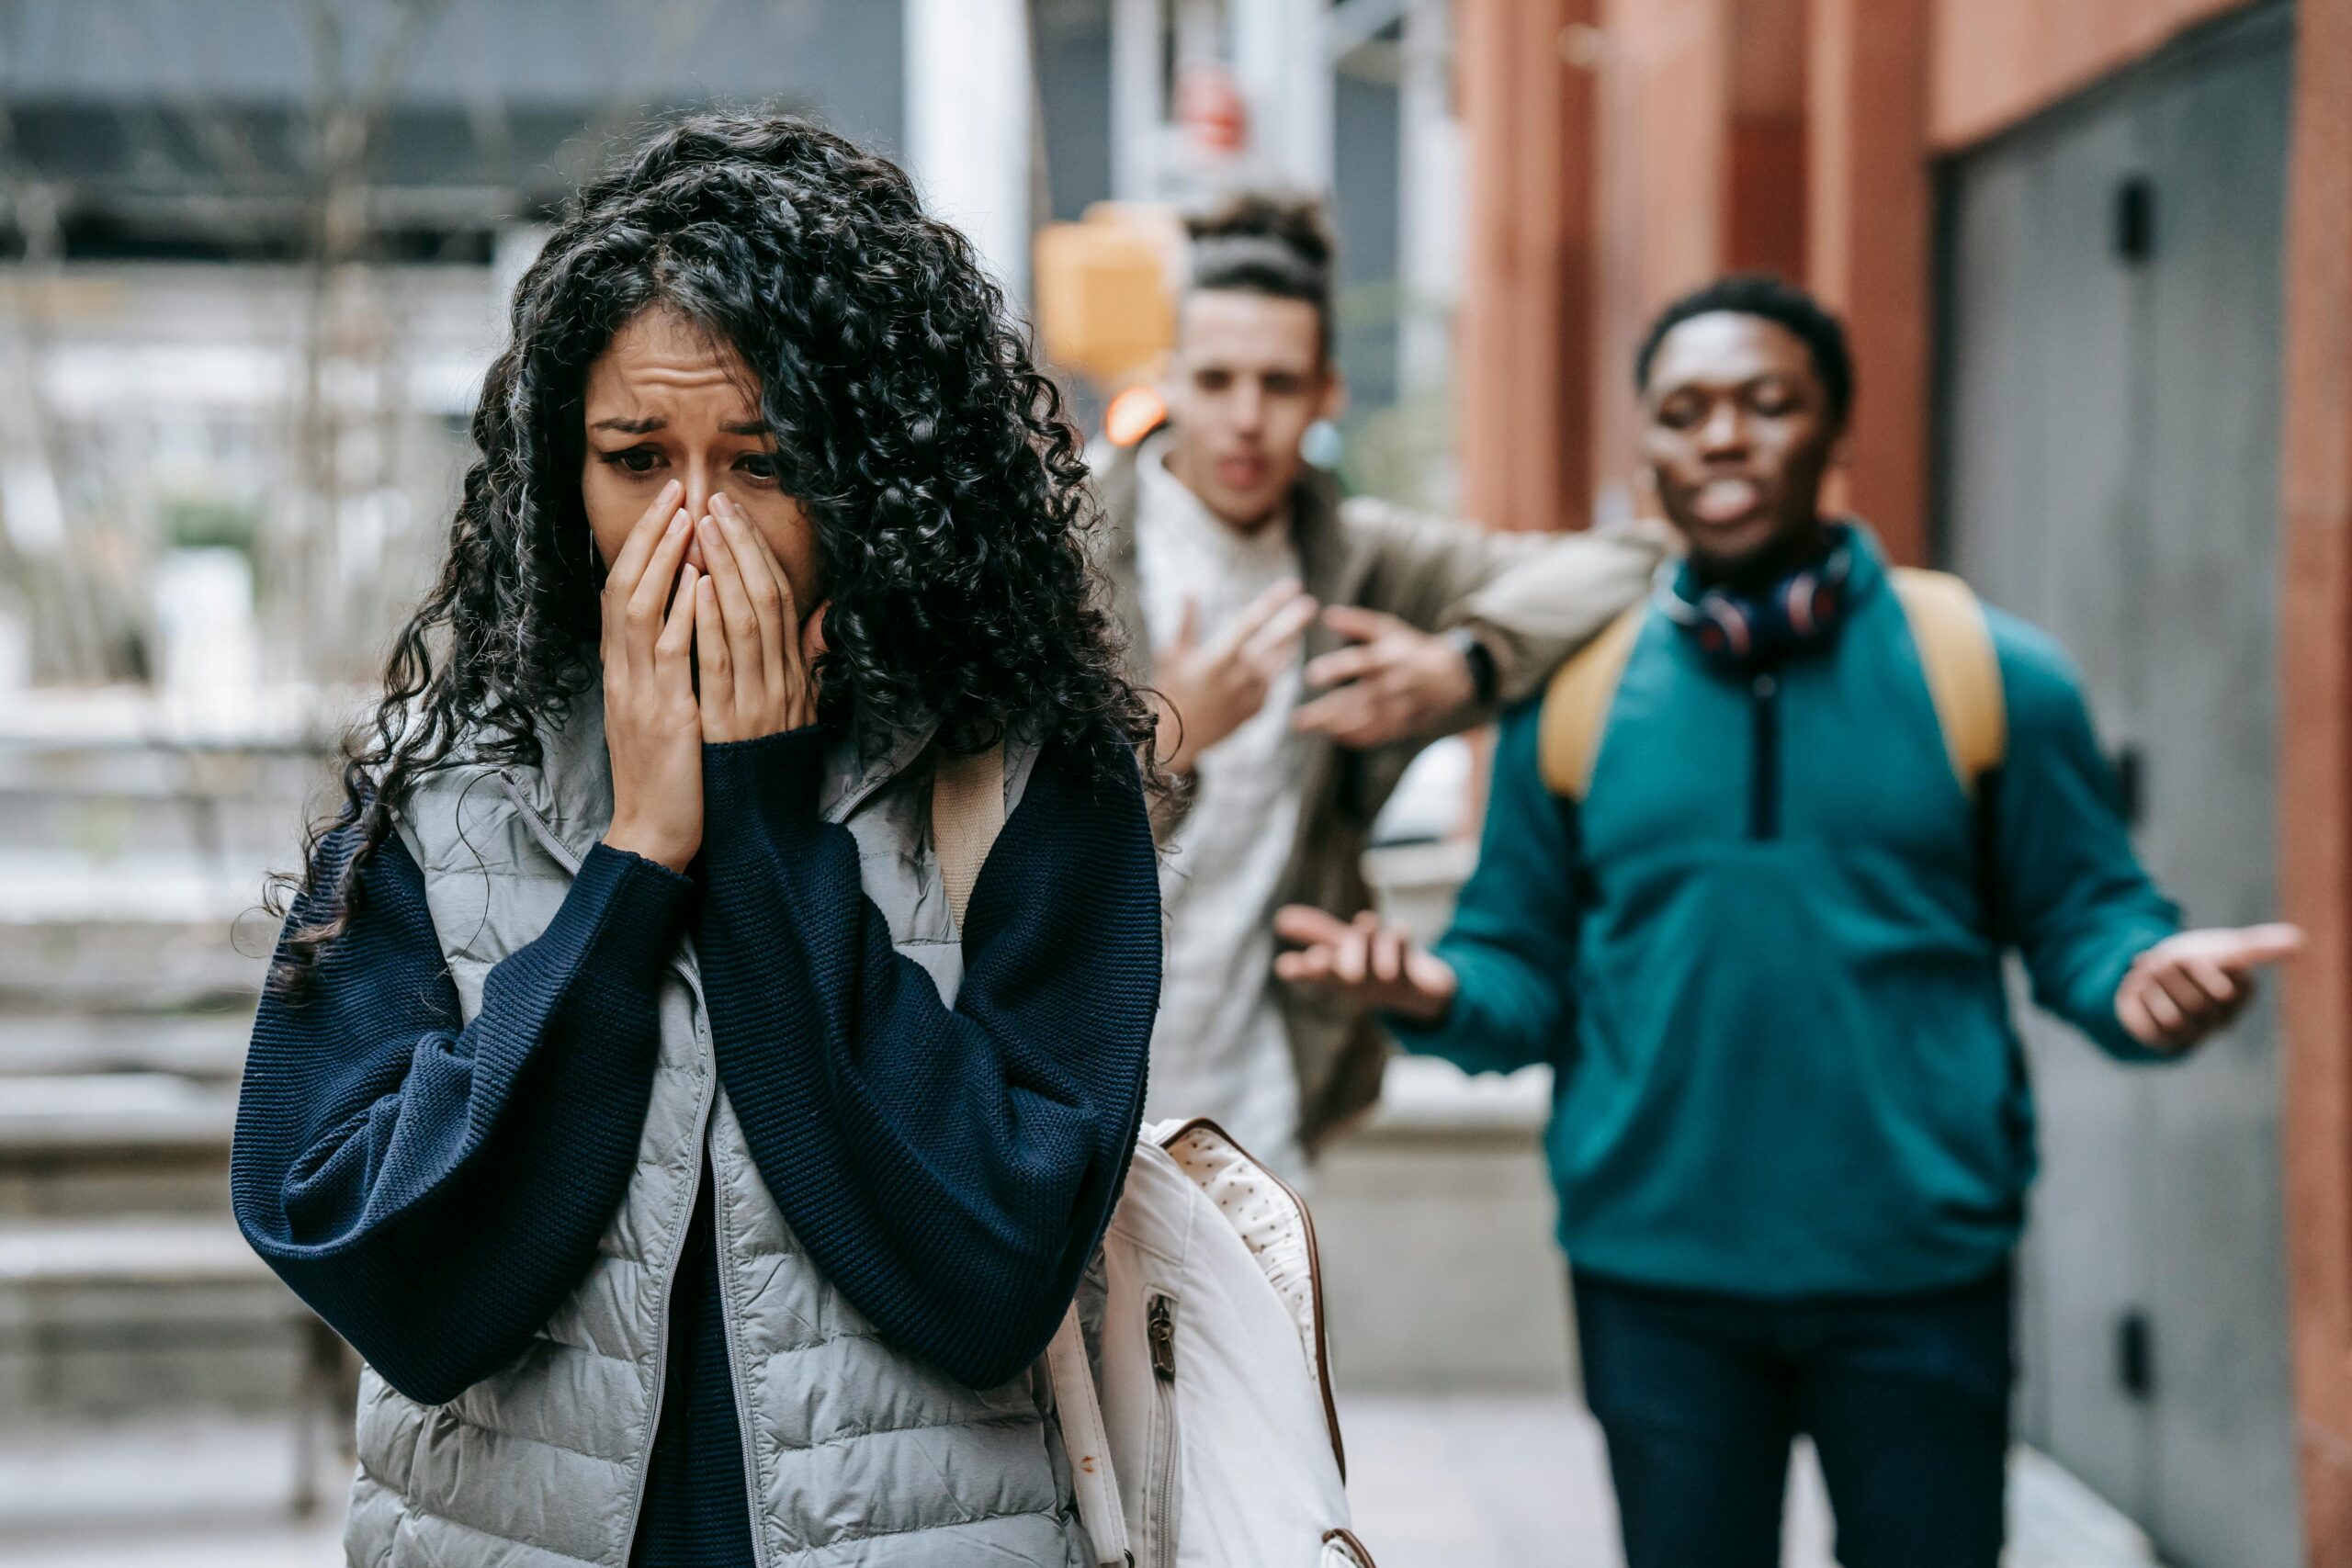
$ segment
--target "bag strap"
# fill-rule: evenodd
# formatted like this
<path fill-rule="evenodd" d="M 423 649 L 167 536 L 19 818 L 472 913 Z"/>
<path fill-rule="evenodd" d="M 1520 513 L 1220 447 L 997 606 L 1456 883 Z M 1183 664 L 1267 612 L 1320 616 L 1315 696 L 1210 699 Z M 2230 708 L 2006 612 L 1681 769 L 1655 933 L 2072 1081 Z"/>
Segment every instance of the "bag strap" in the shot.
<path fill-rule="evenodd" d="M 1088 1357 L 1078 1311 L 1074 1303 L 1050 1343 L 1046 1355 L 1047 1371 L 1055 1397 L 1057 1421 L 1069 1465 L 1080 1519 L 1092 1544 L 1094 1560 L 1104 1568 L 1132 1568 L 1134 1560 L 1119 1494 L 1107 1430 Z"/>
<path fill-rule="evenodd" d="M 1049 1345 L 1046 1359 L 1081 1525 L 1091 1538 L 1096 1561 L 1106 1568 L 1132 1568 L 1133 1560 L 1104 1420 L 1085 1346 L 1079 1310 L 1074 1301 Z M 1004 823 L 1004 761 L 1001 744 L 968 757 L 939 753 L 934 765 L 931 809 L 933 843 L 955 925 L 961 932 L 978 875 Z"/>
<path fill-rule="evenodd" d="M 1997 656 L 1980 601 L 1963 581 L 1951 574 L 1898 567 L 1891 572 L 1891 583 L 1906 617 L 1956 778 L 1972 801 L 1978 795 L 1983 779 L 2004 762 L 2007 739 L 2004 689 Z"/>
<path fill-rule="evenodd" d="M 1623 612 L 1552 676 L 1539 715 L 1538 746 L 1540 773 L 1546 786 L 1555 795 L 1580 804 L 1589 788 L 1605 720 L 1649 609 L 1646 598 Z"/>
<path fill-rule="evenodd" d="M 933 842 L 955 924 L 960 933 L 978 873 L 1004 823 L 1004 760 L 1001 744 L 968 757 L 939 753 L 934 770 L 931 807 Z"/>

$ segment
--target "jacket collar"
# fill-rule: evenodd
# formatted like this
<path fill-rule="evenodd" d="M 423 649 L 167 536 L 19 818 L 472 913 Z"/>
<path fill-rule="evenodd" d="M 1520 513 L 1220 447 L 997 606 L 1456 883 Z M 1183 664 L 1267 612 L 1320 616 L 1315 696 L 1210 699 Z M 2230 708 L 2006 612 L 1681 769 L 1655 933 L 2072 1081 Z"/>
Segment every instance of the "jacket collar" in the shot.
<path fill-rule="evenodd" d="M 537 726 L 543 756 L 537 767 L 505 764 L 496 770 L 517 801 L 537 816 L 575 859 L 583 857 L 610 827 L 613 811 L 611 770 L 606 748 L 602 685 L 592 681 L 586 690 L 571 699 L 560 717 L 543 717 Z M 851 736 L 837 733 L 827 738 L 820 792 L 820 807 L 827 821 L 840 822 L 884 784 L 910 769 L 931 741 L 934 727 L 927 727 L 861 747 Z"/>

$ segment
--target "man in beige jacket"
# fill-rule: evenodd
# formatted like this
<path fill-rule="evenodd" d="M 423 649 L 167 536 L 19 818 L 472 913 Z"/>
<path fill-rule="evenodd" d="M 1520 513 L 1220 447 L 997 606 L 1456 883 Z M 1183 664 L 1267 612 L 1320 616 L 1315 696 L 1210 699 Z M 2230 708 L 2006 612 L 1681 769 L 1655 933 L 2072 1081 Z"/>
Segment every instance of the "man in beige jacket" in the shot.
<path fill-rule="evenodd" d="M 1152 1052 L 1149 1116 L 1208 1114 L 1279 1169 L 1295 1174 L 1324 1135 L 1376 1100 L 1387 1046 L 1362 1011 L 1275 984 L 1272 912 L 1286 903 L 1309 903 L 1348 919 L 1372 904 L 1360 861 L 1373 823 L 1412 758 L 1427 741 L 1483 721 L 1498 705 L 1529 694 L 1566 658 L 1644 592 L 1661 553 L 1654 535 L 1505 535 L 1339 494 L 1300 455 L 1309 425 L 1336 412 L 1344 391 L 1330 358 L 1331 243 L 1313 206 L 1248 196 L 1192 224 L 1191 267 L 1166 384 L 1167 422 L 1136 446 L 1105 449 L 1099 458 L 1105 571 L 1140 681 L 1160 695 L 1162 762 L 1190 786 L 1164 816 L 1167 975 Z"/>

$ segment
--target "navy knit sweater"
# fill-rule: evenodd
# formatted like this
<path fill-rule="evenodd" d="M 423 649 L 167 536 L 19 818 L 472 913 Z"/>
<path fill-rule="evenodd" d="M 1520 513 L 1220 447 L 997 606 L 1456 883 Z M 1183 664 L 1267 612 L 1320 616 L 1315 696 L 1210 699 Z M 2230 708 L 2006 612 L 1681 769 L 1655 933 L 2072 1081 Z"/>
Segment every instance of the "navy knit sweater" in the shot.
<path fill-rule="evenodd" d="M 1003 1382 L 1043 1351 L 1110 1216 L 1137 1126 L 1160 964 L 1157 876 L 1140 789 L 1101 785 L 1073 759 L 1048 750 L 978 878 L 966 924 L 967 978 L 951 1010 L 921 968 L 893 952 L 884 918 L 861 891 L 855 840 L 817 812 L 820 739 L 808 730 L 705 750 L 706 840 L 694 878 L 599 845 L 545 932 L 490 973 L 480 1015 L 462 1022 L 413 862 L 393 839 L 364 866 L 360 910 L 299 1003 L 265 999 L 247 1061 L 231 1179 L 237 1218 L 254 1248 L 399 1391 L 439 1404 L 512 1360 L 582 1277 L 629 1179 L 657 1051 L 656 987 L 684 931 L 695 933 L 720 1074 L 766 1184 L 808 1254 L 892 1343 L 979 1387 Z M 670 1377 L 634 1558 L 650 1568 L 752 1562 L 739 1431 L 721 1325 L 706 1181 L 673 1301 Z M 352 844 L 333 837 L 320 850 L 331 871 Z"/>

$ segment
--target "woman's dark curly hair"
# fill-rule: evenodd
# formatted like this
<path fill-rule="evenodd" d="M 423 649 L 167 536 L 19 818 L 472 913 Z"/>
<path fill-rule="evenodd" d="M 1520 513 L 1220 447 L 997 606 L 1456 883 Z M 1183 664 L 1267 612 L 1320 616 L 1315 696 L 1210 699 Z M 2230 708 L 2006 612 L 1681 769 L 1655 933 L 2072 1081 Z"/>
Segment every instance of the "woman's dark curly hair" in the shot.
<path fill-rule="evenodd" d="M 578 196 L 516 288 L 509 345 L 490 368 L 470 428 L 478 456 L 466 475 L 439 580 L 395 640 L 379 706 L 345 743 L 340 809 L 312 828 L 300 890 L 308 919 L 282 942 L 278 981 L 297 988 L 353 914 L 360 870 L 422 774 L 450 761 L 453 750 L 531 766 L 540 760 L 536 722 L 595 682 L 601 571 L 581 497 L 586 374 L 622 325 L 648 308 L 672 309 L 734 348 L 757 376 L 785 492 L 798 498 L 815 525 L 830 602 L 820 674 L 822 719 L 881 739 L 936 725 L 943 746 L 958 753 L 983 750 L 1011 729 L 1074 747 L 1108 774 L 1149 763 L 1150 709 L 1122 672 L 1121 648 L 1092 589 L 1084 534 L 1095 524 L 1080 440 L 967 239 L 927 216 L 901 170 L 805 120 L 759 113 L 704 113 L 666 125 Z M 354 850 L 322 863 L 321 840 L 344 830 Z"/>

